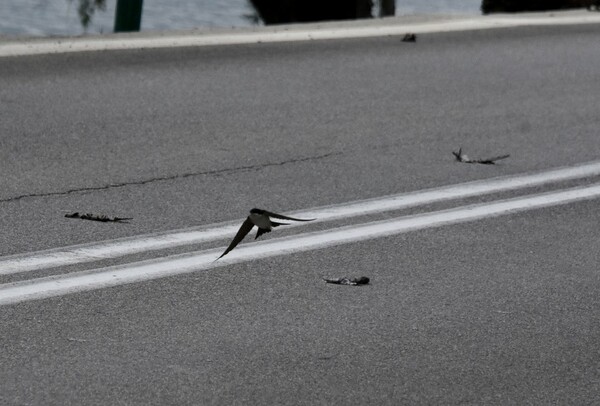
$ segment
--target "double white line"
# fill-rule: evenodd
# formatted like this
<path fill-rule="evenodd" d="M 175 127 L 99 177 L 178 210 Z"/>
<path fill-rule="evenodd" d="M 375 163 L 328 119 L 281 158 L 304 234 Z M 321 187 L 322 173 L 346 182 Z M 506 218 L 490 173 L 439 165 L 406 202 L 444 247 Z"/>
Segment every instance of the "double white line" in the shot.
<path fill-rule="evenodd" d="M 461 207 L 445 210 L 331 229 L 241 245 L 221 260 L 213 262 L 224 248 L 199 251 L 165 258 L 60 275 L 0 285 L 0 305 L 125 284 L 218 267 L 256 259 L 310 250 L 397 234 L 409 231 L 462 222 L 600 197 L 600 183 L 586 186 Z M 318 223 L 396 210 L 430 203 L 514 190 L 600 175 L 600 161 L 539 173 L 472 182 L 415 192 L 395 195 L 291 213 L 294 216 L 316 217 Z M 239 221 L 191 229 L 57 249 L 22 255 L 0 258 L 0 273 L 5 275 L 119 257 L 125 255 L 231 238 L 239 226 Z M 296 224 L 288 227 L 303 226 Z"/>

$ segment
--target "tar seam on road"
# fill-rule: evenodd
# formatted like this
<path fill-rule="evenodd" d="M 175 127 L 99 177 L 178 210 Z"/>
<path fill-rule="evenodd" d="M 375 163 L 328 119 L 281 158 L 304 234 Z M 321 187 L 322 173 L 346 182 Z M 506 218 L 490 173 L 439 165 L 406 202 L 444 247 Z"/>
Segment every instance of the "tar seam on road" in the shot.
<path fill-rule="evenodd" d="M 393 195 L 297 211 L 287 213 L 298 217 L 317 218 L 313 223 L 318 223 L 402 209 L 432 203 L 505 191 L 514 190 L 551 183 L 600 175 L 600 160 L 569 167 L 559 168 L 531 174 L 517 175 L 488 179 Z M 0 275 L 5 275 L 91 262 L 134 254 L 230 238 L 238 230 L 239 221 L 226 222 L 153 234 L 58 248 L 36 252 L 0 257 Z M 286 228 L 301 227 L 303 223 L 289 224 Z"/>
<path fill-rule="evenodd" d="M 153 178 L 142 180 L 117 183 L 93 187 L 83 187 L 57 192 L 52 192 L 25 194 L 8 198 L 0 199 L 0 203 L 12 202 L 27 198 L 48 197 L 90 192 L 130 186 L 144 185 L 152 183 L 186 178 L 200 176 L 219 176 L 254 171 L 258 171 L 270 167 L 323 159 L 333 156 L 342 154 L 342 152 L 333 152 L 322 155 L 293 159 L 277 162 L 267 163 L 207 171 L 193 172 Z"/>
<path fill-rule="evenodd" d="M 4 305 L 127 284 L 206 270 L 249 261 L 325 248 L 418 230 L 494 217 L 600 197 L 600 182 L 589 186 L 579 187 L 503 200 L 384 220 L 314 232 L 305 233 L 294 236 L 247 244 L 230 253 L 231 257 L 218 261 L 213 260 L 224 248 L 219 248 L 128 264 L 4 284 L 0 286 L 0 305 Z"/>

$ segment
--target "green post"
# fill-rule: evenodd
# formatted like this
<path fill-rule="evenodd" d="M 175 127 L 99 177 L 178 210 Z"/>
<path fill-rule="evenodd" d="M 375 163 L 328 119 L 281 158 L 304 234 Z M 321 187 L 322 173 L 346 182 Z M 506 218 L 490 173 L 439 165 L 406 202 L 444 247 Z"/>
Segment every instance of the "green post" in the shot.
<path fill-rule="evenodd" d="M 140 30 L 142 10 L 143 0 L 117 0 L 115 19 L 114 32 L 119 32 L 138 31 Z"/>

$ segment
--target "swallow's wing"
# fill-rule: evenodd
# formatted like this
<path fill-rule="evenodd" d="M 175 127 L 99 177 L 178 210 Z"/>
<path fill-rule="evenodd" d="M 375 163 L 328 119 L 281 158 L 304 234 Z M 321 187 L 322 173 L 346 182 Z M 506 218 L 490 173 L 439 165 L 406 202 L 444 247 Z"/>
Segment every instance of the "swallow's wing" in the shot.
<path fill-rule="evenodd" d="M 508 158 L 511 155 L 507 154 L 505 155 L 503 155 L 491 158 L 485 159 L 476 160 L 475 162 L 477 163 L 486 164 L 494 164 L 496 161 Z"/>
<path fill-rule="evenodd" d="M 493 162 L 500 160 L 505 159 L 511 156 L 509 155 L 511 154 L 507 154 L 503 155 L 491 158 L 489 160 Z"/>
<path fill-rule="evenodd" d="M 243 223 L 232 241 L 225 251 L 218 259 L 222 258 L 224 256 L 236 247 L 252 229 L 254 225 L 249 216 Z"/>
<path fill-rule="evenodd" d="M 342 277 L 344 278 L 330 279 L 326 278 L 322 278 L 328 283 L 345 285 L 349 285 L 356 284 L 351 280 L 346 277 Z"/>
<path fill-rule="evenodd" d="M 493 165 L 495 162 L 493 160 L 487 159 L 477 159 L 479 160 L 474 160 L 471 162 L 469 163 L 475 163 L 487 165 Z"/>
<path fill-rule="evenodd" d="M 264 213 L 270 217 L 287 220 L 300 221 L 312 221 L 316 219 L 300 219 L 287 216 L 267 211 L 264 211 Z"/>
<path fill-rule="evenodd" d="M 119 222 L 128 222 L 126 221 L 131 220 L 134 218 L 125 218 L 115 217 L 110 221 Z"/>

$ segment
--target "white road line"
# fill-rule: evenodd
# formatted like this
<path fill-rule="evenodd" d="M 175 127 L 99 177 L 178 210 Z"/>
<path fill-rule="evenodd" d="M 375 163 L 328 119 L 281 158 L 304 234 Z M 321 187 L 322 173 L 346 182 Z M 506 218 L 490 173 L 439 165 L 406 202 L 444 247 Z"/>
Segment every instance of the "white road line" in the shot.
<path fill-rule="evenodd" d="M 115 36 L 109 34 L 99 37 L 69 37 L 57 39 L 36 39 L 28 41 L 5 41 L 0 44 L 0 57 L 90 51 L 200 46 L 298 41 L 402 35 L 408 32 L 423 33 L 461 31 L 526 26 L 559 25 L 600 23 L 600 16 L 596 13 L 565 13 L 555 12 L 514 16 L 504 15 L 459 17 L 446 20 L 419 22 L 404 21 L 400 18 L 385 20 L 378 24 L 356 25 L 323 24 L 319 27 L 307 29 L 298 25 L 249 31 L 245 30 L 227 33 L 191 34 L 175 33 L 168 35 L 128 36 L 121 35 Z"/>
<path fill-rule="evenodd" d="M 555 169 L 538 173 L 488 179 L 441 187 L 322 207 L 288 213 L 299 218 L 317 218 L 316 222 L 324 222 L 396 210 L 443 201 L 514 190 L 557 182 L 578 179 L 600 175 L 600 160 L 575 166 Z M 198 244 L 233 237 L 241 223 L 241 220 L 185 229 L 88 244 L 77 245 L 30 253 L 8 256 L 0 258 L 0 275 L 5 275 L 114 258 L 134 254 L 194 244 Z M 294 223 L 287 227 L 305 226 L 307 223 Z"/>
<path fill-rule="evenodd" d="M 312 250 L 354 242 L 394 235 L 406 232 L 502 215 L 600 197 L 600 183 L 594 185 L 474 205 L 381 221 L 349 226 L 323 231 L 307 233 L 289 237 L 242 245 L 221 260 L 214 261 L 223 248 L 180 255 L 165 258 L 62 275 L 0 285 L 0 305 L 3 305 L 132 283 L 203 270 L 264 258 Z"/>

